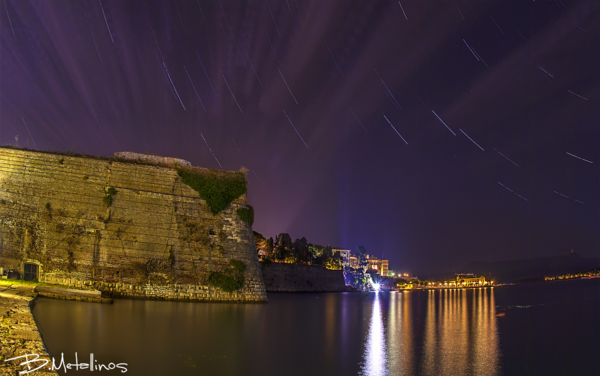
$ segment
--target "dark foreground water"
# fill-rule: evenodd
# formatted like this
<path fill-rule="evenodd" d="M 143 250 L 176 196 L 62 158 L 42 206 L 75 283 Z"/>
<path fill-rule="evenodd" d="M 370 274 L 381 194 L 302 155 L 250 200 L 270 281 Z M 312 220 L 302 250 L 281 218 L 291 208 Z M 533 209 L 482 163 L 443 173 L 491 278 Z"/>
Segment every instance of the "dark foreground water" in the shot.
<path fill-rule="evenodd" d="M 214 304 L 152 301 L 115 300 L 113 305 L 39 299 L 34 311 L 51 356 L 74 364 L 76 351 L 80 362 L 87 362 L 91 352 L 98 363 L 127 363 L 128 375 L 415 375 L 600 375 L 600 279 L 553 282 L 470 290 L 422 291 L 390 293 L 269 294 L 269 303 L 258 305 Z M 86 374 L 90 372 L 71 369 L 66 374 Z M 119 370 L 104 371 L 97 375 L 120 374 Z"/>

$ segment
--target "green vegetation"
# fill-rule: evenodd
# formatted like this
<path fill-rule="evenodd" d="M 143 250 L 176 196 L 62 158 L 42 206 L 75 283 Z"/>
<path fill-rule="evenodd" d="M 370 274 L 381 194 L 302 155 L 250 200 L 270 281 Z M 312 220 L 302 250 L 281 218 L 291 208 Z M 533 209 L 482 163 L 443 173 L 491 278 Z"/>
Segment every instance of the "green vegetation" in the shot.
<path fill-rule="evenodd" d="M 342 270 L 343 268 L 343 264 L 340 258 L 331 257 L 326 259 L 323 263 L 323 267 L 329 270 Z"/>
<path fill-rule="evenodd" d="M 111 206 L 112 202 L 112 196 L 116 195 L 117 193 L 117 192 L 113 187 L 109 187 L 105 189 L 106 194 L 104 198 L 103 199 L 104 204 L 108 207 Z"/>
<path fill-rule="evenodd" d="M 203 170 L 201 173 L 199 170 L 185 169 L 180 167 L 176 169 L 178 174 L 181 178 L 182 182 L 199 193 L 200 197 L 206 201 L 210 207 L 213 215 L 215 215 L 227 207 L 233 201 L 245 193 L 247 188 L 247 183 L 243 172 L 224 173 L 217 170 Z"/>
<path fill-rule="evenodd" d="M 214 271 L 210 271 L 208 281 L 211 286 L 218 287 L 224 291 L 230 293 L 243 287 L 244 283 L 244 277 L 245 265 L 239 260 L 232 259 L 228 268 L 222 272 Z"/>
<path fill-rule="evenodd" d="M 239 208 L 237 209 L 237 213 L 241 220 L 247 223 L 251 226 L 253 225 L 254 221 L 254 210 L 252 206 L 248 205 L 248 208 Z"/>
<path fill-rule="evenodd" d="M 169 250 L 169 254 L 167 260 L 168 265 L 172 267 L 173 266 L 175 262 L 175 258 L 173 249 L 173 245 L 171 245 Z"/>
<path fill-rule="evenodd" d="M 292 240 L 289 234 L 285 233 L 280 233 L 276 238 L 274 242 L 273 258 L 280 262 L 284 262 L 293 255 Z"/>
<path fill-rule="evenodd" d="M 263 262 L 263 266 L 268 266 L 271 262 L 288 263 L 292 263 L 308 265 L 319 265 L 326 269 L 333 270 L 343 270 L 343 265 L 340 253 L 334 253 L 331 246 L 323 246 L 309 243 L 305 237 L 292 241 L 291 236 L 286 233 L 282 233 L 276 236 L 275 240 L 272 238 L 267 239 L 260 233 L 253 231 L 254 235 L 254 239 L 259 260 Z"/>

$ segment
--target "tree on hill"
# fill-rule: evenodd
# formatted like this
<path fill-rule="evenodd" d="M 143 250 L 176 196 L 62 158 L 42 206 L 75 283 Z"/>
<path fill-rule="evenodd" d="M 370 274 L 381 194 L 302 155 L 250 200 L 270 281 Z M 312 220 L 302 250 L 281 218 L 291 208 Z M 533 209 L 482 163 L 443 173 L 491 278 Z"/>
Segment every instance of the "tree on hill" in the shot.
<path fill-rule="evenodd" d="M 322 252 L 322 257 L 326 259 L 329 258 L 333 257 L 333 253 L 331 245 L 327 245 L 329 246 L 325 246 Z"/>
<path fill-rule="evenodd" d="M 283 261 L 292 256 L 292 241 L 290 235 L 286 233 L 282 233 L 277 235 L 275 240 L 274 247 L 274 251 L 273 253 L 275 258 L 280 261 Z"/>
<path fill-rule="evenodd" d="M 310 253 L 311 253 L 313 260 L 314 261 L 319 257 L 322 255 L 323 247 L 319 245 L 308 244 L 308 248 Z"/>
<path fill-rule="evenodd" d="M 367 252 L 366 248 L 363 246 L 357 246 L 358 259 L 359 269 L 362 269 L 363 273 L 368 269 L 368 265 Z"/>
<path fill-rule="evenodd" d="M 323 265 L 326 269 L 333 270 L 342 270 L 343 268 L 343 264 L 341 259 L 342 258 L 337 255 L 336 256 L 328 258 L 324 260 Z"/>
<path fill-rule="evenodd" d="M 272 256 L 273 254 L 274 248 L 273 244 L 274 242 L 272 237 L 270 237 L 266 242 L 265 251 L 268 257 Z"/>
<path fill-rule="evenodd" d="M 324 247 L 322 251 L 320 256 L 316 259 L 317 263 L 330 270 L 340 270 L 343 266 L 340 254 L 334 255 L 331 245 L 327 245 L 329 246 Z"/>
<path fill-rule="evenodd" d="M 312 257 L 309 251 L 307 241 L 304 236 L 303 238 L 295 240 L 292 245 L 293 254 L 295 259 L 297 263 L 310 264 L 312 260 Z"/>
<path fill-rule="evenodd" d="M 358 268 L 352 272 L 350 270 L 346 272 L 346 280 L 354 287 L 362 291 L 368 291 L 369 286 L 371 282 L 371 277 L 366 271 L 368 268 L 367 249 L 363 246 L 358 246 L 357 248 Z"/>
<path fill-rule="evenodd" d="M 280 234 L 276 236 L 274 243 L 274 247 L 277 248 L 281 246 L 287 249 L 291 249 L 292 241 L 291 236 L 287 233 L 280 233 Z"/>

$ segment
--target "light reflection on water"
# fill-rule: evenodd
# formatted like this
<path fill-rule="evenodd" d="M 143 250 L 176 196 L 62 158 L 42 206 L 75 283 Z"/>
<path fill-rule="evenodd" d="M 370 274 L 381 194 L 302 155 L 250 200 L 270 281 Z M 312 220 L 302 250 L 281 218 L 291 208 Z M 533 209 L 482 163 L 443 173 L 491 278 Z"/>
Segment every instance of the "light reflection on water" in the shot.
<path fill-rule="evenodd" d="M 117 300 L 111 305 L 39 299 L 34 312 L 51 355 L 59 357 L 62 352 L 72 358 L 75 353 L 94 353 L 96 358 L 128 363 L 131 375 L 193 375 L 200 369 L 211 375 L 259 374 L 264 375 L 309 375 L 358 374 L 367 376 L 386 375 L 499 375 L 507 366 L 500 362 L 501 352 L 513 351 L 508 359 L 513 371 L 525 363 L 515 356 L 526 353 L 521 347 L 519 351 L 510 350 L 521 345 L 520 336 L 507 337 L 507 330 L 520 317 L 521 311 L 512 310 L 502 319 L 496 318 L 496 305 L 507 301 L 507 293 L 519 297 L 517 290 L 483 288 L 467 290 L 418 290 L 395 293 L 272 294 L 266 305 L 204 304 L 169 302 Z M 499 337 L 505 329 L 501 350 Z M 538 311 L 544 312 L 545 304 Z M 565 300 L 560 296 L 553 299 Z"/>
<path fill-rule="evenodd" d="M 597 340 L 600 336 L 600 328 L 597 324 L 600 313 L 600 279 L 522 285 L 510 287 L 464 290 L 419 290 L 397 293 L 361 293 L 269 294 L 269 303 L 260 305 L 216 304 L 127 300 L 115 300 L 112 305 L 39 298 L 33 312 L 51 356 L 59 359 L 64 352 L 66 362 L 75 362 L 74 355 L 94 353 L 99 362 L 129 363 L 128 375 L 259 375 L 263 376 L 348 375 L 508 375 L 528 373 L 542 375 L 600 375 Z"/>
<path fill-rule="evenodd" d="M 500 354 L 493 288 L 467 290 L 461 289 L 419 291 L 391 293 L 385 301 L 378 292 L 372 302 L 372 311 L 364 351 L 360 374 L 367 376 L 382 375 L 497 375 L 499 371 L 499 360 Z M 425 294 L 426 300 L 416 295 Z M 415 340 L 422 337 L 422 344 Z"/>
<path fill-rule="evenodd" d="M 378 292 L 377 291 L 373 303 L 373 307 L 367 340 L 365 348 L 364 362 L 362 368 L 362 374 L 366 376 L 377 376 L 386 374 L 386 348 L 384 330 L 383 319 L 381 313 L 380 301 Z"/>

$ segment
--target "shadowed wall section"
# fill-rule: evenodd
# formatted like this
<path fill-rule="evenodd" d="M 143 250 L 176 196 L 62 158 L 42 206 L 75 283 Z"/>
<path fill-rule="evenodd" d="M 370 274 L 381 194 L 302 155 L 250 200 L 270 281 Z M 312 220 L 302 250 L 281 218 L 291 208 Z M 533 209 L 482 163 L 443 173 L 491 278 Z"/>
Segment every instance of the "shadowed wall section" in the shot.
<path fill-rule="evenodd" d="M 174 165 L 160 162 L 160 157 L 147 161 L 56 154 L 7 148 L 0 148 L 0 266 L 17 270 L 23 275 L 26 265 L 38 265 L 37 277 L 40 281 L 71 286 L 93 285 L 108 296 L 149 299 L 216 301 L 262 302 L 267 300 L 250 225 L 240 219 L 236 210 L 247 206 L 245 193 L 214 216 L 210 208 L 197 192 L 182 182 Z M 242 289 L 229 293 L 208 285 L 209 271 L 221 271 L 227 268 L 231 259 L 242 261 L 246 267 L 244 274 L 245 283 Z M 226 174 L 236 173 L 193 168 L 200 172 Z"/>
<path fill-rule="evenodd" d="M 268 266 L 263 266 L 263 275 L 266 290 L 273 292 L 336 292 L 351 291 L 346 287 L 342 270 L 327 270 L 320 266 L 277 263 L 273 263 Z"/>

